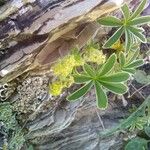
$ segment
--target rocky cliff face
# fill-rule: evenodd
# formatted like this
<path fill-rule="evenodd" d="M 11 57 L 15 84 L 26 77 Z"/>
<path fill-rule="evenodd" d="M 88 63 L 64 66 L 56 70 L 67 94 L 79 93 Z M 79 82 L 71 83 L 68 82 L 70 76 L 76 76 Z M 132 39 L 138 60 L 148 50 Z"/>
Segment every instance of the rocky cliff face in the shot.
<path fill-rule="evenodd" d="M 122 141 L 121 142 L 122 137 L 120 136 L 103 138 L 100 133 L 117 125 L 119 120 L 123 118 L 127 115 L 127 111 L 124 108 L 122 103 L 114 104 L 115 97 L 110 94 L 110 101 L 108 109 L 105 111 L 98 110 L 95 105 L 95 98 L 92 90 L 91 93 L 79 101 L 71 103 L 65 100 L 67 94 L 77 87 L 73 87 L 66 91 L 59 97 L 55 98 L 49 95 L 49 91 L 48 86 L 51 81 L 52 77 L 50 69 L 51 64 L 68 53 L 70 49 L 76 46 L 81 48 L 91 39 L 102 40 L 107 33 L 106 29 L 101 28 L 95 21 L 95 19 L 118 8 L 118 1 L 112 0 L 40 0 L 12 0 L 0 7 L 0 101 L 12 101 L 14 108 L 23 124 L 26 122 L 26 127 L 28 130 L 27 139 L 33 144 L 35 149 L 40 150 L 105 150 L 110 149 L 115 150 L 120 149 Z"/>
<path fill-rule="evenodd" d="M 112 1 L 93 0 L 92 2 L 89 0 L 85 1 L 75 0 L 71 1 L 65 0 L 57 0 L 49 1 L 45 0 L 39 1 L 32 0 L 26 1 L 19 0 L 15 1 L 11 1 L 7 3 L 1 8 L 0 15 L 0 75 L 1 77 L 0 82 L 4 83 L 12 80 L 23 73 L 38 67 L 42 68 L 41 65 L 48 64 L 48 65 L 56 59 L 52 58 L 61 56 L 58 53 L 64 54 L 65 49 L 70 49 L 70 46 L 74 44 L 78 45 L 82 47 L 87 40 L 95 33 L 95 29 L 93 27 L 88 28 L 87 37 L 81 33 L 85 28 L 88 22 L 93 22 L 97 18 L 104 14 L 108 13 L 113 10 L 117 8 L 116 4 Z M 48 56 L 51 55 L 51 59 L 47 60 L 45 56 Z M 62 50 L 64 52 L 58 52 L 58 49 Z M 52 57 L 54 54 L 51 52 L 55 51 L 55 55 Z M 63 35 L 67 33 L 67 36 Z M 73 29 L 78 28 L 75 30 Z"/>

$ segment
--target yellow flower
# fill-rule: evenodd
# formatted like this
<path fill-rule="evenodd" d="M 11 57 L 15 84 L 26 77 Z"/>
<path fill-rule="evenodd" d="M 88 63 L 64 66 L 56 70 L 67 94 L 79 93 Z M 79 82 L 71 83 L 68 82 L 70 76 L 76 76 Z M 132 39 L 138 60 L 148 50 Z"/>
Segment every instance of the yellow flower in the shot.
<path fill-rule="evenodd" d="M 64 78 L 68 76 L 70 74 L 71 74 L 72 71 L 74 66 L 75 66 L 75 60 L 73 55 L 69 55 L 65 57 L 57 63 L 52 66 L 52 69 L 54 73 L 54 75 L 59 76 Z"/>
<path fill-rule="evenodd" d="M 63 86 L 62 82 L 58 81 L 53 82 L 50 86 L 50 94 L 54 96 L 58 96 L 59 95 L 62 93 Z"/>
<path fill-rule="evenodd" d="M 119 40 L 110 47 L 113 49 L 119 51 L 124 51 L 124 47 L 120 40 Z"/>
<path fill-rule="evenodd" d="M 70 76 L 67 78 L 66 79 L 64 82 L 64 86 L 68 88 L 74 83 L 74 78 L 71 76 Z"/>
<path fill-rule="evenodd" d="M 88 62 L 93 62 L 99 64 L 97 65 L 102 64 L 106 61 L 106 56 L 102 53 L 103 52 L 99 50 L 92 47 L 88 48 L 85 52 L 84 56 L 83 56 L 85 61 Z"/>
<path fill-rule="evenodd" d="M 73 76 L 67 76 L 69 77 L 62 79 L 64 80 L 60 79 L 59 79 L 53 82 L 50 86 L 50 94 L 54 95 L 52 96 L 57 96 L 61 94 L 63 89 L 65 88 L 69 88 L 74 82 L 74 80 Z"/>

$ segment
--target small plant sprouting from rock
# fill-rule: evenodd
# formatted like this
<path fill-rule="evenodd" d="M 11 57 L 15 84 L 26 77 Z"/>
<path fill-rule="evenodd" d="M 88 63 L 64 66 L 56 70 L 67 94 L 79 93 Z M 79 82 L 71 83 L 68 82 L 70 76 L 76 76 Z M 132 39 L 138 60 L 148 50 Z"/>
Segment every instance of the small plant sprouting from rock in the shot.
<path fill-rule="evenodd" d="M 131 139 L 130 139 L 128 143 L 126 143 L 125 148 L 124 150 L 131 150 L 135 149 L 140 150 L 148 150 L 148 144 L 150 141 L 150 107 L 150 96 L 148 96 L 140 106 L 133 112 L 132 113 L 129 117 L 123 120 L 122 120 L 120 124 L 114 128 L 107 130 L 102 133 L 99 133 L 101 138 L 105 138 L 112 135 L 112 134 L 127 130 L 128 132 L 132 132 L 140 130 L 140 131 L 144 131 L 144 133 L 149 139 L 146 139 L 146 138 L 138 136 Z"/>
<path fill-rule="evenodd" d="M 139 65 L 143 64 L 143 60 L 139 59 L 137 60 L 138 53 L 137 51 L 131 55 L 131 57 L 126 58 L 124 54 L 121 52 L 118 58 L 116 54 L 112 54 L 106 61 L 106 56 L 99 50 L 97 46 L 92 43 L 88 45 L 82 53 L 80 53 L 76 50 L 71 54 L 65 57 L 57 63 L 52 66 L 52 71 L 53 69 L 54 74 L 57 78 L 56 79 L 50 86 L 50 91 L 52 95 L 56 96 L 62 93 L 62 90 L 71 86 L 73 84 L 71 83 L 80 84 L 84 84 L 82 87 L 72 94 L 67 98 L 68 100 L 73 101 L 78 99 L 86 94 L 93 87 L 95 88 L 96 96 L 97 107 L 103 109 L 107 108 L 108 100 L 106 93 L 108 91 L 110 91 L 116 94 L 123 94 L 127 92 L 127 89 L 126 82 L 129 78 L 131 76 L 129 75 L 134 73 L 136 67 L 141 66 Z M 114 67 L 117 63 L 118 67 L 118 69 L 119 70 L 115 71 Z M 116 60 L 119 59 L 119 61 Z"/>
<path fill-rule="evenodd" d="M 111 16 L 107 16 L 99 19 L 98 22 L 102 25 L 106 26 L 115 27 L 117 28 L 117 30 L 108 40 L 104 45 L 103 47 L 105 48 L 109 48 L 110 47 L 125 33 L 125 47 L 126 51 L 129 51 L 133 43 L 138 43 L 139 41 L 145 43 L 146 43 L 147 40 L 146 39 L 142 32 L 144 31 L 142 27 L 140 27 L 141 25 L 146 24 L 150 22 L 150 16 L 139 16 L 143 10 L 146 4 L 146 1 L 148 0 L 142 0 L 142 1 L 136 10 L 132 13 L 131 13 L 127 4 L 124 4 L 121 8 L 123 14 L 123 18 L 121 19 Z"/>
<path fill-rule="evenodd" d="M 69 88 L 74 82 L 74 78 L 73 75 L 74 69 L 82 66 L 86 63 L 90 62 L 98 64 L 101 64 L 105 62 L 106 58 L 106 57 L 102 52 L 95 48 L 96 45 L 92 46 L 94 44 L 90 44 L 90 48 L 88 45 L 83 53 L 79 53 L 78 49 L 73 49 L 71 53 L 58 61 L 58 62 L 53 65 L 51 69 L 52 69 L 55 76 L 57 77 L 50 86 L 50 92 L 53 96 L 57 96 L 61 94 L 63 89 L 65 88 Z"/>
<path fill-rule="evenodd" d="M 88 92 L 94 87 L 96 95 L 96 99 L 97 107 L 103 109 L 107 108 L 108 100 L 107 96 L 107 92 L 110 91 L 116 94 L 122 94 L 126 93 L 128 89 L 126 81 L 135 73 L 137 67 L 141 66 L 143 63 L 143 59 L 138 59 L 139 53 L 139 48 L 136 47 L 142 42 L 146 42 L 147 41 L 145 37 L 142 32 L 145 31 L 140 26 L 149 22 L 150 22 L 150 16 L 139 16 L 143 9 L 146 3 L 146 0 L 143 0 L 135 11 L 131 13 L 126 3 L 121 8 L 124 18 L 120 19 L 112 16 L 108 16 L 98 19 L 99 23 L 106 26 L 117 27 L 118 29 L 109 39 L 104 45 L 103 48 L 118 49 L 117 53 L 110 56 L 111 57 L 106 57 L 101 49 L 95 44 L 87 44 L 87 48 L 84 48 L 82 52 L 77 51 L 65 57 L 57 63 L 52 66 L 52 69 L 56 78 L 54 82 L 50 86 L 50 93 L 55 96 L 60 95 L 63 89 L 70 87 L 74 83 L 84 85 L 72 94 L 67 97 L 68 101 L 73 101 L 78 99 L 83 96 Z M 120 41 L 121 36 L 125 35 L 124 46 Z"/>
<path fill-rule="evenodd" d="M 129 131 L 132 132 L 135 130 L 138 130 L 143 131 L 143 135 L 146 135 L 142 137 L 138 136 L 130 140 L 129 141 L 126 145 L 125 148 L 125 150 L 130 150 L 135 149 L 139 150 L 143 149 L 144 150 L 148 150 L 148 144 L 150 141 L 150 95 L 143 103 L 136 111 L 136 112 L 133 113 L 128 121 L 129 121 L 128 123 Z"/>
<path fill-rule="evenodd" d="M 111 72 L 116 62 L 116 55 L 114 54 L 110 56 L 110 57 L 104 65 L 98 69 L 93 69 L 91 65 L 85 64 L 83 67 L 83 71 L 79 73 L 76 73 L 74 76 L 75 83 L 82 84 L 86 84 L 69 96 L 68 97 L 67 99 L 71 101 L 78 99 L 82 96 L 85 95 L 93 86 L 95 89 L 97 106 L 98 107 L 102 109 L 103 109 L 107 108 L 108 100 L 107 96 L 106 95 L 106 89 L 112 92 L 117 94 L 121 94 L 126 93 L 127 89 L 127 86 L 123 83 L 129 78 L 129 74 L 124 72 L 120 72 L 114 73 Z"/>

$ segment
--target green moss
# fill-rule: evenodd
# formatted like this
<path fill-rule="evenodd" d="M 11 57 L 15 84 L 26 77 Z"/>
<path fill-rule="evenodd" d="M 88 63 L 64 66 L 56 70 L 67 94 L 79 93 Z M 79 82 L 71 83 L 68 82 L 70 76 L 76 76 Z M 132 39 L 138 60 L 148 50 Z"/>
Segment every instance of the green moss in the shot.
<path fill-rule="evenodd" d="M 0 121 L 3 122 L 5 130 L 5 134 L 8 135 L 8 146 L 6 145 L 2 145 L 7 148 L 4 149 L 15 150 L 20 150 L 24 143 L 25 142 L 24 133 L 22 130 L 22 129 L 19 125 L 15 115 L 12 109 L 12 105 L 9 103 L 0 103 Z"/>

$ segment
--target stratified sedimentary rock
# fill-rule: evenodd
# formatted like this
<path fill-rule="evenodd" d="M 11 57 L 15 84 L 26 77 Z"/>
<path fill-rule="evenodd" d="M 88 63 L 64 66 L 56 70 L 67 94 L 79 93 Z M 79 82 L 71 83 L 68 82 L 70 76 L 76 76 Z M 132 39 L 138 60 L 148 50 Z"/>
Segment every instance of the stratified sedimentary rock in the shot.
<path fill-rule="evenodd" d="M 75 88 L 67 90 L 59 97 L 55 98 L 48 94 L 48 85 L 52 78 L 50 70 L 51 64 L 61 57 L 65 56 L 70 50 L 76 46 L 82 48 L 89 40 L 94 38 L 97 33 L 102 37 L 104 35 L 108 33 L 98 25 L 95 20 L 103 15 L 111 12 L 119 7 L 123 0 L 9 0 L 7 3 L 0 7 L 0 101 L 9 100 L 13 102 L 14 109 L 20 116 L 20 120 L 23 122 L 27 122 L 26 127 L 29 131 L 27 138 L 34 146 L 35 150 L 106 150 L 115 144 L 116 144 L 115 150 L 120 147 L 120 141 L 116 142 L 117 138 L 113 138 L 102 139 L 99 135 L 104 129 L 112 127 L 116 125 L 119 119 L 124 117 L 124 113 L 121 113 L 120 109 L 115 109 L 116 105 L 112 104 L 106 111 L 98 111 L 95 105 L 95 98 L 93 95 L 93 91 L 84 98 L 79 101 L 72 103 L 67 102 L 65 99 L 67 94 Z"/>
<path fill-rule="evenodd" d="M 21 0 L 12 0 L 0 8 L 0 82 L 2 83 L 7 82 L 12 80 L 23 73 L 36 68 L 42 65 L 46 64 L 50 64 L 57 58 L 64 54 L 71 47 L 78 44 L 81 48 L 94 34 L 98 28 L 96 24 L 92 22 L 97 18 L 116 9 L 121 1 L 111 0 L 71 0 L 51 0 L 53 1 L 43 0 L 39 1 L 33 0 L 29 0 L 25 1 Z M 67 33 L 66 37 L 63 35 Z"/>

